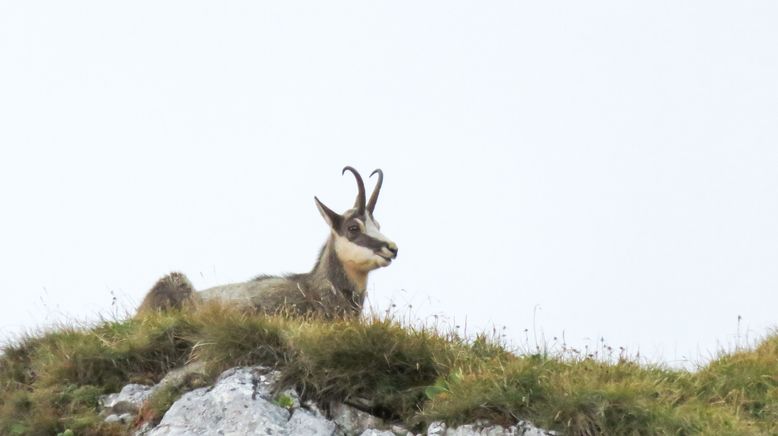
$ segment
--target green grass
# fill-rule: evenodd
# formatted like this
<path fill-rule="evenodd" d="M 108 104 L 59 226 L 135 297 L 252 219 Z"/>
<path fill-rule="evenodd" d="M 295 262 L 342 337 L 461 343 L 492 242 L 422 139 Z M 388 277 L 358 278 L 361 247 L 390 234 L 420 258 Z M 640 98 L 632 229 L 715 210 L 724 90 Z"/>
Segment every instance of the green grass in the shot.
<path fill-rule="evenodd" d="M 104 424 L 98 414 L 98 396 L 119 391 L 125 383 L 156 383 L 171 369 L 194 361 L 204 362 L 208 375 L 184 386 L 160 390 L 144 405 L 140 418 L 156 421 L 184 390 L 210 382 L 223 370 L 234 366 L 263 364 L 280 369 L 284 383 L 297 385 L 304 398 L 326 403 L 332 400 L 368 404 L 373 413 L 417 429 L 436 419 L 455 424 L 484 419 L 500 424 L 512 424 L 522 418 L 569 435 L 749 435 L 778 434 L 778 334 L 767 338 L 753 350 L 724 354 L 696 372 L 640 364 L 626 359 L 608 363 L 589 358 L 549 353 L 517 356 L 483 335 L 468 342 L 457 335 L 410 327 L 392 319 L 328 322 L 279 316 L 254 316 L 212 304 L 189 312 L 171 312 L 122 321 L 107 321 L 83 328 L 65 327 L 29 336 L 4 347 L 0 362 L 0 435 L 51 435 L 70 430 L 75 435 L 128 435 L 128 427 Z"/>

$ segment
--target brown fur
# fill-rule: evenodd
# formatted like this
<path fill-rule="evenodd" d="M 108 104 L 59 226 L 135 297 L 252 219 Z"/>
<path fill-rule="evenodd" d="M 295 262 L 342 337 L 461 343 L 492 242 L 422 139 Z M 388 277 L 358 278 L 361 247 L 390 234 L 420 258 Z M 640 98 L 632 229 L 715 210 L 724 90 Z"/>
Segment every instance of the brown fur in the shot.
<path fill-rule="evenodd" d="M 335 235 L 332 234 L 321 250 L 318 260 L 310 272 L 283 276 L 260 276 L 250 281 L 223 285 L 195 292 L 189 280 L 182 273 L 172 273 L 159 280 L 149 292 L 138 310 L 138 314 L 154 310 L 163 310 L 182 307 L 183 305 L 214 300 L 244 308 L 254 312 L 269 314 L 282 313 L 290 315 L 309 315 L 329 319 L 358 317 L 361 313 L 365 298 L 368 271 L 359 270 L 352 265 L 344 265 L 335 250 Z"/>
<path fill-rule="evenodd" d="M 187 304 L 216 300 L 261 313 L 269 314 L 282 313 L 290 315 L 310 315 L 329 319 L 360 316 L 365 297 L 367 272 L 359 283 L 353 281 L 334 251 L 332 237 L 321 250 L 319 258 L 314 267 L 309 273 L 295 274 L 284 276 L 261 276 L 251 281 L 219 286 L 196 292 L 187 278 L 182 273 L 172 273 L 160 279 L 148 293 L 138 310 L 138 315 L 157 310 L 177 309 Z"/>
<path fill-rule="evenodd" d="M 358 284 L 350 278 L 334 250 L 333 238 L 330 238 L 322 249 L 318 260 L 310 272 L 283 276 L 261 276 L 251 281 L 215 287 L 195 293 L 200 301 L 216 300 L 233 304 L 267 314 L 283 313 L 290 315 L 310 315 L 329 319 L 359 316 L 365 299 L 366 279 Z"/>
<path fill-rule="evenodd" d="M 173 308 L 180 308 L 184 305 L 192 300 L 195 291 L 192 285 L 188 279 L 184 274 L 177 272 L 173 272 L 159 279 L 147 294 L 143 301 L 139 307 L 137 313 L 141 314 L 153 311 L 166 310 Z"/>

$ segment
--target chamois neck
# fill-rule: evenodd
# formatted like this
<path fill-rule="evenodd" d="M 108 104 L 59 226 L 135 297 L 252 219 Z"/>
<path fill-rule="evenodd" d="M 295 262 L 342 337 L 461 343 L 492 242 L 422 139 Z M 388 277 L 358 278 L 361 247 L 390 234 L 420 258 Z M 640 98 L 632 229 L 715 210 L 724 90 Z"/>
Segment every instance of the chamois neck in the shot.
<path fill-rule="evenodd" d="M 339 290 L 346 293 L 350 293 L 355 297 L 363 295 L 366 289 L 367 281 L 367 273 L 359 271 L 341 262 L 335 250 L 335 244 L 334 235 L 331 235 L 323 247 L 312 274 L 327 280 L 331 283 Z"/>

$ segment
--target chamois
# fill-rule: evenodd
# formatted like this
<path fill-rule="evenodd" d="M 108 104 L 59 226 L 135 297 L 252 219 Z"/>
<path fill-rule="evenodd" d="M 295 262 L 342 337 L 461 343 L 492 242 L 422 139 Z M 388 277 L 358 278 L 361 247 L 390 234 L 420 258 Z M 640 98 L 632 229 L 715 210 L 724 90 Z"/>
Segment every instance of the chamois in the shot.
<path fill-rule="evenodd" d="M 280 276 L 261 275 L 250 281 L 219 286 L 196 292 L 183 274 L 172 273 L 160 279 L 148 293 L 138 311 L 139 314 L 147 311 L 181 307 L 184 303 L 216 300 L 265 313 L 308 314 L 325 318 L 356 317 L 361 313 L 365 297 L 368 273 L 372 270 L 390 265 L 397 256 L 398 246 L 380 232 L 380 226 L 374 217 L 374 211 L 383 181 L 383 172 L 377 168 L 371 175 L 378 175 L 377 183 L 368 201 L 363 180 L 355 168 L 347 166 L 341 172 L 350 171 L 356 179 L 358 194 L 353 207 L 342 214 L 336 213 L 314 196 L 316 206 L 330 229 L 330 235 L 321 250 L 318 259 L 310 272 Z"/>

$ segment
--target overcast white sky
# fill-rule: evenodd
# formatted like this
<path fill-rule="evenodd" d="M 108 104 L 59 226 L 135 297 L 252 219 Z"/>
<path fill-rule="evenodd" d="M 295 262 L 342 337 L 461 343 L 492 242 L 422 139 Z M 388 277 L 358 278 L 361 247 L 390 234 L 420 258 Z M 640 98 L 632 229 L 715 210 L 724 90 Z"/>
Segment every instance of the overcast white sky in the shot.
<path fill-rule="evenodd" d="M 3 1 L 0 5 L 0 323 L 2 338 L 63 319 L 92 319 L 111 312 L 112 294 L 130 311 L 158 277 L 174 269 L 187 273 L 198 288 L 247 279 L 256 274 L 307 271 L 328 231 L 313 203 L 314 194 L 339 211 L 351 205 L 356 191 L 352 177 L 339 175 L 346 163 L 368 172 L 380 166 L 387 175 L 376 213 L 384 232 L 401 247 L 397 263 L 370 276 L 369 293 L 373 305 L 412 305 L 418 319 L 437 314 L 476 329 L 504 325 L 509 338 L 520 345 L 526 335 L 564 336 L 572 346 L 596 345 L 600 337 L 657 361 L 705 360 L 721 346 L 765 334 L 778 323 L 778 97 L 778 3 L 773 1 L 529 2 L 394 1 L 388 2 L 205 2 L 192 0 L 116 2 Z"/>

